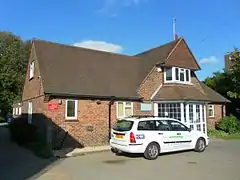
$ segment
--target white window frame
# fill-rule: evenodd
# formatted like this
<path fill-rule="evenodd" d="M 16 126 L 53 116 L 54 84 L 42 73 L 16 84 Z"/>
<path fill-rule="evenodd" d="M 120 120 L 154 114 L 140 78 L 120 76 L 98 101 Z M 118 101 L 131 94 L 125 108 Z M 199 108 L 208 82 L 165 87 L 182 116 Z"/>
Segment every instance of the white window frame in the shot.
<path fill-rule="evenodd" d="M 164 82 L 167 83 L 176 83 L 187 84 L 191 84 L 191 73 L 190 69 L 188 69 L 177 67 L 171 67 L 172 69 L 172 80 L 167 80 L 166 77 L 166 67 L 164 70 Z M 184 81 L 180 81 L 180 74 L 183 73 L 184 73 Z M 176 69 L 178 69 L 178 81 L 176 78 Z M 186 79 L 186 75 L 188 72 L 189 80 L 188 82 Z"/>
<path fill-rule="evenodd" d="M 127 116 L 125 116 L 126 112 L 125 111 L 126 107 L 131 107 L 131 113 L 133 116 L 133 102 L 131 102 L 130 101 L 131 105 L 127 105 L 126 103 L 130 103 L 128 102 L 117 102 L 116 105 L 117 113 L 116 114 L 117 118 L 123 118 Z M 119 112 L 118 114 L 118 103 L 123 103 L 123 116 L 118 116 Z"/>
<path fill-rule="evenodd" d="M 16 109 L 16 115 L 19 115 L 18 108 L 17 106 Z"/>
<path fill-rule="evenodd" d="M 34 70 L 35 66 L 34 68 L 35 63 L 33 60 L 30 64 L 29 75 L 29 79 L 32 79 L 34 76 Z"/>
<path fill-rule="evenodd" d="M 216 117 L 215 116 L 215 109 L 214 105 L 208 105 L 208 117 Z M 210 116 L 209 114 L 209 110 L 212 110 L 212 115 Z"/>
<path fill-rule="evenodd" d="M 28 124 L 32 124 L 32 117 L 33 107 L 33 103 L 30 101 L 28 101 Z"/>
<path fill-rule="evenodd" d="M 18 110 L 18 115 L 21 115 L 22 113 L 22 108 L 20 106 Z"/>
<path fill-rule="evenodd" d="M 78 100 L 68 99 L 67 98 L 65 105 L 65 119 L 68 120 L 77 120 L 78 114 Z M 71 117 L 67 116 L 67 107 L 68 101 L 74 101 L 75 103 L 75 114 L 74 115 L 76 116 Z"/>

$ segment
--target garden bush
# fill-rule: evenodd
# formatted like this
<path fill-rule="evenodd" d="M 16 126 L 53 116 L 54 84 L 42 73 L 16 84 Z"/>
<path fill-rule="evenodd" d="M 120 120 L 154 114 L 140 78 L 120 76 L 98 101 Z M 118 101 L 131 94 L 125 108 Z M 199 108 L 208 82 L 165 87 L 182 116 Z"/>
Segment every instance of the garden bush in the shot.
<path fill-rule="evenodd" d="M 216 125 L 216 129 L 219 130 L 223 131 L 227 133 L 232 134 L 240 132 L 240 122 L 235 116 L 231 115 L 232 116 L 227 116 L 221 119 L 219 123 Z"/>

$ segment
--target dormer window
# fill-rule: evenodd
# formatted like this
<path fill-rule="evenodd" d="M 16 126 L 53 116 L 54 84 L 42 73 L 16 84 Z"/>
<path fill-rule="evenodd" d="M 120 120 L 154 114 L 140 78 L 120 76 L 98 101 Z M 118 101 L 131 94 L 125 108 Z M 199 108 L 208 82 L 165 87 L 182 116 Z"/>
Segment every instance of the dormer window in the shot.
<path fill-rule="evenodd" d="M 29 79 L 31 80 L 34 76 L 34 61 L 32 61 L 30 65 L 29 74 Z"/>
<path fill-rule="evenodd" d="M 164 77 L 165 75 L 165 82 L 170 83 L 190 83 L 191 81 L 190 75 L 190 71 L 191 70 L 182 68 L 176 67 L 168 67 L 166 68 L 165 69 Z"/>

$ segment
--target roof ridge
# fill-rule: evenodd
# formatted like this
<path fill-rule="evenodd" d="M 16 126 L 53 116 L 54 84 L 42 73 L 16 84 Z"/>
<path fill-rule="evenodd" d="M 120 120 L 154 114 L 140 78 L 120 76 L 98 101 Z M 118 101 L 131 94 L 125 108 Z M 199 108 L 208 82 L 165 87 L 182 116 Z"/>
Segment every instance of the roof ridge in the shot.
<path fill-rule="evenodd" d="M 167 43 L 157 46 L 153 48 L 151 48 L 149 49 L 134 55 L 135 56 L 144 55 L 142 54 L 148 53 L 156 49 L 158 49 L 168 45 L 175 42 L 176 43 L 182 39 L 182 37 L 178 38 L 180 39 L 170 41 Z"/>
<path fill-rule="evenodd" d="M 51 41 L 39 39 L 37 38 L 33 38 L 32 41 L 35 42 L 37 41 L 49 44 L 57 45 L 59 46 L 76 49 L 80 49 L 84 51 L 89 51 L 105 54 L 119 56 L 126 57 L 139 60 L 142 59 L 142 58 L 134 56 L 123 54 L 111 52 L 104 51 L 93 49 L 81 47 L 68 44 L 59 43 Z"/>

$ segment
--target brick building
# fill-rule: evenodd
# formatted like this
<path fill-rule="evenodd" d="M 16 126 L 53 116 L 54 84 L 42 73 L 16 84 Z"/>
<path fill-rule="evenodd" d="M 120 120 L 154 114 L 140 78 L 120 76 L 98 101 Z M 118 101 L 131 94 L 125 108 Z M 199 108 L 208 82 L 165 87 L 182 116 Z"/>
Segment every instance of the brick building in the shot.
<path fill-rule="evenodd" d="M 109 134 L 109 130 L 118 118 L 131 115 L 149 114 L 151 115 L 172 117 L 180 120 L 185 123 L 190 127 L 206 133 L 208 128 L 214 128 L 215 123 L 225 115 L 225 105 L 229 101 L 199 81 L 195 72 L 201 69 L 191 51 L 183 38 L 180 38 L 161 46 L 154 48 L 134 56 L 130 56 L 98 51 L 34 39 L 32 42 L 32 46 L 22 98 L 22 113 L 27 115 L 28 123 L 33 123 L 40 127 L 40 132 L 45 134 L 45 138 L 53 143 L 58 137 L 61 131 L 68 132 L 70 137 L 83 146 L 94 146 L 108 143 Z"/>

